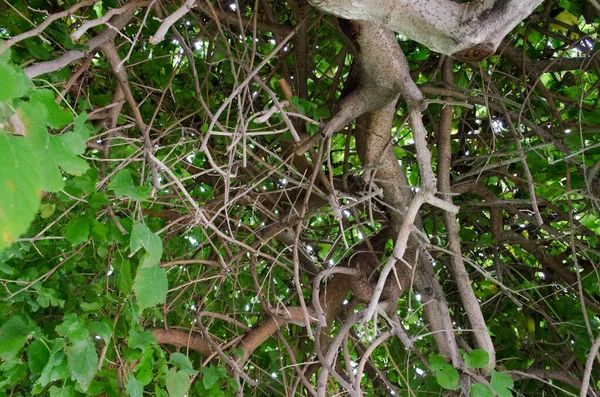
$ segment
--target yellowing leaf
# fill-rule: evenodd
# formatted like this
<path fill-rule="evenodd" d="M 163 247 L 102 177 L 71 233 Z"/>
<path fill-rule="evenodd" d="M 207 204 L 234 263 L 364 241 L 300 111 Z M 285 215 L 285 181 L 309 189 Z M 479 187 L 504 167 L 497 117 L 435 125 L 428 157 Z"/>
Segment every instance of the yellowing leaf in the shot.
<path fill-rule="evenodd" d="M 578 18 L 567 10 L 564 10 L 556 16 L 555 19 L 565 24 L 570 26 L 574 26 L 577 24 Z M 553 30 L 558 31 L 566 35 L 568 33 L 569 29 L 561 25 L 551 23 L 549 27 Z M 572 34 L 570 38 L 575 38 L 576 34 Z"/>

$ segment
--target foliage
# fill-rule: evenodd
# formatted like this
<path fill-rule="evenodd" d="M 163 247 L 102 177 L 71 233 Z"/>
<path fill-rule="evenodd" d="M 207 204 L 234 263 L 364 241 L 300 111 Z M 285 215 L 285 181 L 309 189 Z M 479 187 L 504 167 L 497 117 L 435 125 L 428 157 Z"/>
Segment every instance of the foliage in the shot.
<path fill-rule="evenodd" d="M 302 1 L 217 2 L 198 5 L 176 21 L 157 45 L 150 42 L 166 17 L 184 3 L 161 1 L 149 10 L 148 2 L 86 1 L 45 2 L 17 0 L 0 4 L 0 332 L 0 395 L 182 396 L 307 395 L 308 384 L 317 389 L 321 366 L 314 334 L 327 336 L 317 345 L 325 349 L 339 334 L 343 339 L 335 367 L 366 395 L 423 395 L 460 389 L 474 396 L 577 395 L 584 382 L 588 353 L 599 334 L 600 132 L 597 55 L 598 16 L 587 1 L 548 1 L 511 33 L 497 54 L 479 64 L 453 62 L 453 83 L 442 82 L 441 56 L 406 38 L 399 38 L 414 79 L 430 102 L 423 114 L 436 171 L 442 109 L 453 105 L 451 174 L 462 255 L 496 351 L 495 370 L 483 372 L 491 357 L 476 346 L 449 264 L 452 252 L 442 209 L 423 206 L 421 229 L 447 301 L 455 335 L 461 342 L 462 366 L 442 355 L 426 320 L 421 294 L 405 291 L 395 309 L 366 323 L 344 328 L 345 321 L 368 305 L 345 289 L 340 295 L 341 306 L 327 328 L 312 322 L 310 333 L 298 308 L 313 307 L 316 275 L 331 267 L 345 268 L 356 254 L 375 247 L 381 264 L 391 255 L 392 240 L 377 244 L 397 210 L 382 201 L 376 181 L 369 185 L 351 125 L 328 141 L 317 139 L 307 152 L 294 155 L 294 136 L 306 140 L 336 111 L 355 53 L 331 16 L 321 15 Z M 399 163 L 415 193 L 420 182 L 412 131 L 403 123 L 407 106 L 400 100 L 390 137 Z M 331 374 L 324 386 L 328 396 L 344 391 L 344 383 Z M 334 275 L 322 280 L 320 292 L 334 295 Z M 590 389 L 598 390 L 600 374 L 596 363 L 591 372 Z M 376 281 L 376 263 L 364 280 Z M 350 289 L 351 275 L 341 284 Z"/>

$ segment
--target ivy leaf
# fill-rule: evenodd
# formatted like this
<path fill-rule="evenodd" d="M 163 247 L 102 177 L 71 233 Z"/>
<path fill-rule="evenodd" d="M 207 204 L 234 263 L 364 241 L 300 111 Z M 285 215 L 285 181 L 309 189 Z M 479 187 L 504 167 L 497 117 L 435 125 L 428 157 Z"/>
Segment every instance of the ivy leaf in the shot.
<path fill-rule="evenodd" d="M 97 373 L 98 357 L 94 344 L 87 339 L 79 341 L 67 349 L 67 354 L 68 364 L 72 379 L 77 381 L 82 389 L 86 391 Z"/>
<path fill-rule="evenodd" d="M 166 378 L 166 387 L 170 397 L 185 397 L 188 392 L 191 383 L 189 375 L 182 371 L 178 371 L 174 368 L 171 368 L 168 372 Z"/>
<path fill-rule="evenodd" d="M 488 353 L 484 350 L 480 349 L 474 349 L 468 354 L 463 355 L 465 362 L 467 368 L 484 368 L 489 362 L 489 357 Z"/>
<path fill-rule="evenodd" d="M 167 295 L 168 287 L 168 281 L 166 273 L 163 269 L 157 266 L 140 268 L 135 279 L 135 293 L 138 304 L 141 310 L 152 307 L 158 304 L 164 303 Z"/>
<path fill-rule="evenodd" d="M 30 327 L 18 316 L 10 319 L 3 324 L 0 328 L 0 359 L 8 360 L 16 355 L 24 346 L 30 335 L 39 333 L 39 329 L 36 327 Z"/>
<path fill-rule="evenodd" d="M 470 386 L 471 397 L 494 397 L 494 395 L 490 389 L 489 388 L 489 387 L 484 384 L 480 383 L 476 383 Z"/>
<path fill-rule="evenodd" d="M 133 179 L 131 173 L 128 169 L 123 169 L 115 174 L 111 179 L 111 181 L 108 186 L 118 196 L 127 196 L 133 200 L 140 201 L 148 199 L 151 191 L 151 188 L 147 186 L 134 186 Z"/>
<path fill-rule="evenodd" d="M 512 393 L 510 390 L 514 385 L 514 383 L 510 376 L 504 373 L 498 372 L 494 370 L 492 372 L 490 385 L 491 384 L 493 390 L 501 397 L 512 397 Z"/>
<path fill-rule="evenodd" d="M 163 250 L 162 241 L 159 236 L 154 233 L 145 225 L 141 223 L 136 223 L 133 228 L 130 239 L 130 247 L 132 253 L 143 247 L 150 256 L 143 260 L 142 266 L 148 266 L 157 265 L 161 258 Z"/>

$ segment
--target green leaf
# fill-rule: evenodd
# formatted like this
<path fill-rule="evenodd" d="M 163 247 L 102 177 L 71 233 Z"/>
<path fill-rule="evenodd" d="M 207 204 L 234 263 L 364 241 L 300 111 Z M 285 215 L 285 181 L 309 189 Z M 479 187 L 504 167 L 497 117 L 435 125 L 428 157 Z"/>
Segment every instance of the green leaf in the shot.
<path fill-rule="evenodd" d="M 96 334 L 102 338 L 106 344 L 109 344 L 111 340 L 112 330 L 112 326 L 106 321 L 102 321 L 100 322 L 94 322 L 90 324 L 89 329 L 92 333 Z"/>
<path fill-rule="evenodd" d="M 512 392 L 509 390 L 513 388 L 514 384 L 513 380 L 511 379 L 509 375 L 494 370 L 492 371 L 491 380 L 490 384 L 493 390 L 501 397 L 512 397 Z"/>
<path fill-rule="evenodd" d="M 100 192 L 96 192 L 91 195 L 88 199 L 88 205 L 93 208 L 95 209 L 109 205 L 109 203 L 108 196 L 104 193 Z"/>
<path fill-rule="evenodd" d="M 31 369 L 32 374 L 40 374 L 48 362 L 50 358 L 50 352 L 46 346 L 41 340 L 35 340 L 31 343 L 30 343 L 27 349 L 27 355 L 30 371 Z"/>
<path fill-rule="evenodd" d="M 171 368 L 168 372 L 166 378 L 166 387 L 170 397 L 185 397 L 189 390 L 191 382 L 189 375 L 182 371 L 178 371 L 174 368 Z"/>
<path fill-rule="evenodd" d="M 63 128 L 73 121 L 73 117 L 72 113 L 61 108 L 56 102 L 54 92 L 48 89 L 39 89 L 34 91 L 30 97 L 30 100 L 34 102 L 38 102 L 44 106 L 48 115 L 48 126 L 56 129 Z M 82 148 L 77 148 L 73 151 L 77 151 L 80 153 L 85 150 L 85 146 Z"/>
<path fill-rule="evenodd" d="M 10 319 L 3 324 L 0 328 L 0 359 L 8 360 L 16 355 L 24 346 L 30 335 L 39 333 L 39 329 L 36 327 L 33 328 L 29 326 L 18 316 Z"/>
<path fill-rule="evenodd" d="M 123 169 L 115 174 L 111 179 L 111 181 L 108 186 L 118 196 L 125 196 L 129 197 L 133 200 L 140 201 L 148 199 L 151 191 L 151 188 L 147 186 L 134 186 L 131 172 L 127 169 Z"/>
<path fill-rule="evenodd" d="M 148 384 L 152 381 L 154 368 L 153 351 L 151 345 L 147 345 L 143 350 L 143 354 L 138 364 L 134 369 L 135 376 L 144 386 Z"/>
<path fill-rule="evenodd" d="M 490 389 L 489 388 L 489 387 L 484 384 L 480 383 L 476 383 L 470 386 L 471 397 L 494 397 L 494 395 Z"/>
<path fill-rule="evenodd" d="M 92 303 L 86 302 L 80 302 L 80 306 L 83 311 L 86 312 L 96 312 L 102 308 L 103 306 L 104 308 L 104 303 L 102 302 L 97 301 Z"/>
<path fill-rule="evenodd" d="M 296 108 L 303 114 L 308 114 L 308 112 L 312 109 L 317 107 L 317 106 L 306 99 L 304 98 L 299 98 L 294 96 L 290 98 L 290 103 Z"/>
<path fill-rule="evenodd" d="M 140 310 L 152 307 L 158 304 L 164 303 L 167 295 L 168 287 L 168 281 L 166 273 L 163 269 L 157 266 L 153 266 L 151 267 L 139 268 L 134 284 L 135 288 L 135 294 Z"/>
<path fill-rule="evenodd" d="M 322 108 L 319 108 L 314 111 L 314 119 L 318 121 L 325 119 L 331 118 L 331 115 L 329 109 L 325 107 L 320 107 Z"/>
<path fill-rule="evenodd" d="M 96 351 L 95 346 L 92 342 L 86 339 L 79 341 L 67 349 L 68 366 L 71 373 L 72 379 L 78 382 L 81 388 L 85 391 L 89 386 L 97 372 L 98 362 L 98 355 Z"/>
<path fill-rule="evenodd" d="M 63 319 L 63 323 L 55 327 L 56 332 L 60 335 L 68 338 L 74 343 L 85 340 L 89 337 L 89 332 L 87 329 L 77 317 L 76 313 L 70 313 L 65 315 Z"/>
<path fill-rule="evenodd" d="M 54 212 L 56 207 L 55 204 L 46 203 L 41 205 L 39 209 L 41 218 L 44 219 L 49 218 Z"/>
<path fill-rule="evenodd" d="M 192 364 L 187 356 L 179 352 L 175 352 L 170 355 L 170 362 L 178 367 L 182 371 L 189 375 L 193 375 L 198 373 L 198 371 L 194 370 Z"/>
<path fill-rule="evenodd" d="M 92 219 L 85 217 L 87 218 L 75 218 L 70 220 L 67 225 L 64 233 L 64 237 L 73 245 L 83 244 L 88 239 L 92 223 Z"/>
<path fill-rule="evenodd" d="M 468 354 L 464 354 L 463 356 L 467 368 L 483 368 L 488 365 L 489 361 L 489 357 L 488 353 L 484 350 L 480 349 L 474 349 Z"/>
<path fill-rule="evenodd" d="M 29 79 L 25 75 L 22 70 L 6 63 L 0 60 L 0 87 L 3 87 L 0 91 L 0 102 L 6 102 L 13 98 L 21 97 L 28 93 L 33 87 Z"/>
<path fill-rule="evenodd" d="M 150 345 L 156 343 L 156 339 L 153 333 L 149 331 L 139 332 L 134 328 L 132 328 L 129 333 L 128 346 L 134 349 L 141 349 L 143 350 Z"/>
<path fill-rule="evenodd" d="M 5 102 L 17 96 L 18 96 L 17 91 L 16 83 L 12 77 L 15 75 L 14 69 L 8 65 L 4 63 L 0 63 L 0 86 L 3 88 L 0 91 L 0 101 Z"/>
<path fill-rule="evenodd" d="M 436 379 L 438 384 L 442 387 L 446 389 L 455 390 L 458 388 L 459 375 L 457 370 L 452 366 L 448 364 L 444 364 L 441 368 L 436 371 Z"/>
<path fill-rule="evenodd" d="M 101 243 L 105 242 L 106 240 L 108 230 L 107 226 L 103 223 L 94 219 L 92 222 L 91 231 L 92 236 L 95 241 Z"/>
<path fill-rule="evenodd" d="M 136 223 L 133 228 L 130 239 L 130 248 L 131 252 L 135 252 L 140 248 L 144 248 L 149 255 L 149 257 L 143 260 L 142 266 L 148 266 L 157 265 L 160 261 L 163 252 L 162 241 L 159 236 L 151 231 L 147 226 L 142 223 Z"/>
<path fill-rule="evenodd" d="M 244 350 L 236 347 L 234 347 L 236 346 L 232 347 L 232 352 L 236 357 L 241 359 L 242 358 L 244 357 Z"/>
<path fill-rule="evenodd" d="M 47 127 L 51 125 L 63 125 L 68 116 L 60 115 L 49 116 L 48 109 L 61 109 L 48 104 L 49 93 L 42 91 L 32 95 L 29 101 L 19 100 L 13 112 L 0 112 L 0 250 L 10 246 L 15 239 L 26 231 L 38 210 L 40 203 L 39 195 L 43 190 L 56 192 L 64 187 L 64 180 L 60 168 L 76 176 L 88 170 L 87 162 L 77 156 L 85 151 L 85 141 L 87 137 L 82 128 L 59 135 L 49 135 Z M 19 92 L 18 86 L 14 92 Z M 12 127 L 7 129 L 7 125 Z"/>
<path fill-rule="evenodd" d="M 117 286 L 122 293 L 126 296 L 130 296 L 132 289 L 133 279 L 130 261 L 129 260 L 118 257 L 113 264 L 116 275 L 116 280 Z"/>
<path fill-rule="evenodd" d="M 143 386 L 142 382 L 138 380 L 131 374 L 130 373 L 129 377 L 125 390 L 128 395 L 132 397 L 143 397 Z"/>
<path fill-rule="evenodd" d="M 12 275 L 14 272 L 12 268 L 10 266 L 3 262 L 0 262 L 0 271 L 8 275 Z"/>
<path fill-rule="evenodd" d="M 201 367 L 202 375 L 203 373 L 202 381 L 205 389 L 210 389 L 218 382 L 220 374 L 216 367 L 212 365 L 208 366 Z"/>
<path fill-rule="evenodd" d="M 40 59 L 44 61 L 51 59 L 51 55 L 49 51 L 42 45 L 40 45 L 30 40 L 27 44 L 26 48 L 30 53 L 32 55 L 36 58 Z"/>
<path fill-rule="evenodd" d="M 53 341 L 50 350 L 50 357 L 41 374 L 39 380 L 40 384 L 45 387 L 49 382 L 61 379 L 65 379 L 70 376 L 66 361 L 64 361 L 64 354 L 63 349 L 66 341 L 62 338 L 58 338 Z"/>
<path fill-rule="evenodd" d="M 73 396 L 73 387 L 69 385 L 67 386 L 61 386 L 60 388 L 56 386 L 52 386 L 49 390 L 50 397 L 69 397 Z"/>
<path fill-rule="evenodd" d="M 430 354 L 428 358 L 431 370 L 435 371 L 440 370 L 443 366 L 447 364 L 445 360 L 442 356 L 435 354 Z"/>

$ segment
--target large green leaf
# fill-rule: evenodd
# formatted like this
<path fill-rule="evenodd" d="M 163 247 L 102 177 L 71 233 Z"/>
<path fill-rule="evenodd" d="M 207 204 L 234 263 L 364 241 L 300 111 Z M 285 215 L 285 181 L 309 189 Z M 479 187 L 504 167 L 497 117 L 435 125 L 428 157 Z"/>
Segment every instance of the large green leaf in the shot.
<path fill-rule="evenodd" d="M 28 338 L 33 334 L 39 333 L 39 329 L 36 327 L 31 327 L 24 322 L 22 318 L 17 316 L 6 321 L 0 328 L 0 358 L 5 360 L 14 357 L 24 346 Z"/>
<path fill-rule="evenodd" d="M 150 266 L 157 265 L 161 258 L 163 250 L 162 241 L 159 236 L 151 231 L 147 226 L 142 223 L 138 223 L 134 225 L 131 235 L 130 242 L 130 248 L 132 252 L 134 252 L 141 248 L 144 248 L 148 255 L 143 258 L 142 266 Z"/>
<path fill-rule="evenodd" d="M 143 397 L 143 386 L 142 382 L 138 380 L 131 374 L 129 374 L 129 378 L 127 382 L 125 392 L 126 390 L 127 395 L 131 396 L 132 397 Z"/>
<path fill-rule="evenodd" d="M 133 178 L 130 171 L 127 169 L 123 169 L 118 172 L 111 178 L 111 182 L 109 184 L 109 188 L 113 189 L 117 196 L 125 196 L 129 197 L 133 200 L 146 200 L 151 192 L 151 188 L 147 186 L 135 186 L 133 182 Z"/>
<path fill-rule="evenodd" d="M 510 376 L 504 373 L 498 372 L 494 370 L 492 372 L 491 381 L 490 383 L 494 391 L 501 397 L 512 397 L 512 393 L 510 390 L 514 385 L 514 383 Z"/>
<path fill-rule="evenodd" d="M 489 361 L 489 354 L 485 350 L 479 349 L 474 349 L 468 354 L 464 354 L 464 358 L 465 362 L 467 368 L 483 368 L 488 365 Z"/>
<path fill-rule="evenodd" d="M 97 372 L 98 366 L 98 355 L 96 351 L 95 346 L 92 342 L 86 339 L 79 341 L 67 349 L 68 366 L 73 380 L 77 381 L 84 391 L 88 388 Z"/>
<path fill-rule="evenodd" d="M 88 166 L 86 161 L 77 156 L 84 151 L 89 132 L 85 124 L 85 113 L 76 118 L 73 131 L 57 135 L 49 134 L 48 127 L 62 128 L 72 120 L 72 115 L 62 110 L 54 101 L 54 94 L 48 90 L 32 90 L 27 85 L 23 72 L 6 63 L 0 63 L 0 75 L 5 74 L 0 80 L 3 93 L 0 97 L 0 105 L 3 110 L 0 114 L 0 251 L 11 245 L 15 239 L 24 233 L 33 219 L 40 204 L 40 194 L 44 191 L 56 192 L 64 187 L 64 181 L 60 168 L 71 174 L 80 175 L 86 171 Z M 6 83 L 7 89 L 3 86 L 2 82 Z"/>
<path fill-rule="evenodd" d="M 186 396 L 189 390 L 190 386 L 190 379 L 189 375 L 182 371 L 178 371 L 174 368 L 171 368 L 168 372 L 166 378 L 166 387 L 170 397 L 182 397 Z"/>
<path fill-rule="evenodd" d="M 168 281 L 166 273 L 163 268 L 156 266 L 139 268 L 138 273 L 135 279 L 135 294 L 140 310 L 154 306 L 158 304 L 164 303 L 167 295 L 168 287 Z"/>

